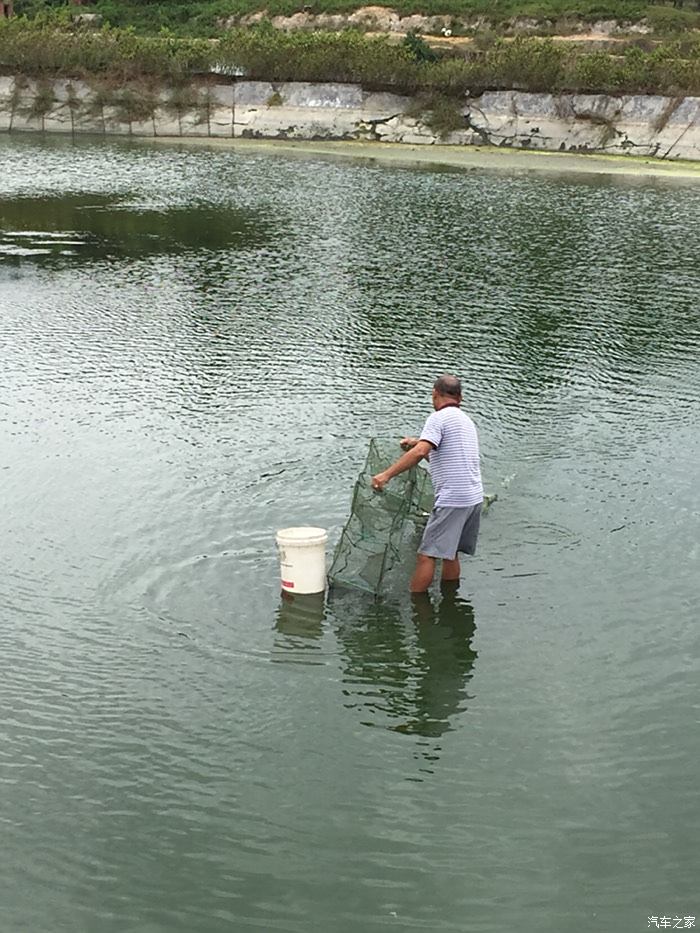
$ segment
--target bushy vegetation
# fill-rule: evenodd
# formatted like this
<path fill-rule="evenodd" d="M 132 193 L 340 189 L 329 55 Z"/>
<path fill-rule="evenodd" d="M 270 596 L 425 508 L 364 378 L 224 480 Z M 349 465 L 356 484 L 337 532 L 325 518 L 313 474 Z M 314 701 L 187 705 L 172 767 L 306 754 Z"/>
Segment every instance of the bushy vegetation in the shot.
<path fill-rule="evenodd" d="M 655 3 L 648 0 L 393 0 L 389 5 L 401 15 L 421 14 L 429 16 L 442 15 L 458 18 L 480 17 L 499 30 L 509 19 L 525 17 L 541 21 L 544 29 L 558 21 L 573 23 L 581 21 L 615 20 L 621 22 L 637 22 L 646 18 L 653 27 L 663 33 L 679 32 L 699 25 L 700 0 L 674 0 L 672 7 L 665 0 Z M 222 23 L 263 10 L 267 16 L 292 15 L 302 9 L 314 14 L 329 13 L 350 13 L 363 4 L 363 0 L 314 0 L 304 5 L 297 0 L 96 0 L 89 9 L 102 15 L 107 23 L 119 27 L 133 27 L 139 34 L 154 35 L 163 30 L 180 37 L 215 37 L 221 34 Z M 67 0 L 14 0 L 18 14 L 33 17 L 65 6 Z"/>
<path fill-rule="evenodd" d="M 75 30 L 48 20 L 31 22 L 19 19 L 0 21 L 0 66 L 6 73 L 45 77 L 107 76 L 115 83 L 148 79 L 176 84 L 198 73 L 246 74 L 249 78 L 272 81 L 333 81 L 358 83 L 370 88 L 458 97 L 488 89 L 511 88 L 532 91 L 579 91 L 584 92 L 690 94 L 700 93 L 700 40 L 687 37 L 662 44 L 649 51 L 632 44 L 618 54 L 584 51 L 575 47 L 565 47 L 546 39 L 522 38 L 511 41 L 497 40 L 491 47 L 427 60 L 420 49 L 409 43 L 394 43 L 386 37 L 368 37 L 358 32 L 281 32 L 268 27 L 230 30 L 218 41 L 137 36 L 133 31 L 108 28 L 98 31 Z M 450 117 L 445 109 L 443 123 Z"/>
<path fill-rule="evenodd" d="M 456 98 L 436 92 L 431 93 L 420 93 L 414 98 L 405 115 L 409 117 L 414 117 L 430 127 L 441 139 L 445 139 L 452 133 L 465 127 L 465 118 L 462 112 L 461 102 Z"/>
<path fill-rule="evenodd" d="M 152 37 L 137 36 L 133 31 L 108 27 L 98 31 L 71 28 L 67 19 L 55 17 L 40 17 L 31 21 L 19 17 L 9 20 L 0 20 L 0 66 L 6 73 L 17 73 L 35 76 L 56 75 L 78 76 L 108 74 L 119 81 L 151 75 L 174 80 L 187 77 L 199 71 L 208 71 L 211 63 L 211 43 L 203 39 L 182 40 L 166 36 Z"/>
<path fill-rule="evenodd" d="M 700 3 L 696 3 L 696 11 L 675 7 L 670 7 L 665 5 L 650 7 L 647 12 L 646 20 L 654 33 L 658 35 L 675 35 L 680 34 L 688 30 L 700 28 Z"/>

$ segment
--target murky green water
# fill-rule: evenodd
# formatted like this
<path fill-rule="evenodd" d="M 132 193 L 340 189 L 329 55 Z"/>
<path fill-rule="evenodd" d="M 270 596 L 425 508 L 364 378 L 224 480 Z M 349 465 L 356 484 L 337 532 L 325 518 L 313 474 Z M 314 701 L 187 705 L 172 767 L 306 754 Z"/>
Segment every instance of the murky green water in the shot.
<path fill-rule="evenodd" d="M 0 629 L 2 930 L 138 933 L 247 931 L 634 931 L 648 929 L 648 916 L 700 916 L 699 485 L 700 187 L 636 180 L 456 172 L 241 152 L 7 139 L 0 142 L 0 483 Z M 460 590 L 414 606 L 401 591 L 379 604 L 348 594 L 316 606 L 280 601 L 273 531 L 296 522 L 323 525 L 336 541 L 370 435 L 415 433 L 428 409 L 431 380 L 443 369 L 463 374 L 468 407 L 480 426 L 487 488 L 500 498 L 483 525 L 480 555 L 467 565 Z"/>

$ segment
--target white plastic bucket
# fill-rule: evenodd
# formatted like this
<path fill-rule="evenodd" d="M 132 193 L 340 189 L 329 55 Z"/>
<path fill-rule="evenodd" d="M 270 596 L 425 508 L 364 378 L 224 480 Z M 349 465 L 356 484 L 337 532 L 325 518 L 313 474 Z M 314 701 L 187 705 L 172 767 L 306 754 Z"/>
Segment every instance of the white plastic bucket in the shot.
<path fill-rule="evenodd" d="M 281 584 L 283 590 L 295 594 L 310 594 L 324 592 L 326 585 L 326 544 L 328 536 L 325 529 L 314 527 L 293 527 L 277 531 L 276 540 L 280 556 Z"/>

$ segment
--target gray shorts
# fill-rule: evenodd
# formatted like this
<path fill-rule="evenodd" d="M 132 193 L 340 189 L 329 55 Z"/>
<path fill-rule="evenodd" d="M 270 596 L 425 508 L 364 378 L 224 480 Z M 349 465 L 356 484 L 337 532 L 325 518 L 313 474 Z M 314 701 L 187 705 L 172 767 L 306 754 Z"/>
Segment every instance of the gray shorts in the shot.
<path fill-rule="evenodd" d="M 433 509 L 424 531 L 418 553 L 430 557 L 452 560 L 461 552 L 471 555 L 475 555 L 480 523 L 482 503 L 465 508 L 447 507 L 438 507 Z"/>

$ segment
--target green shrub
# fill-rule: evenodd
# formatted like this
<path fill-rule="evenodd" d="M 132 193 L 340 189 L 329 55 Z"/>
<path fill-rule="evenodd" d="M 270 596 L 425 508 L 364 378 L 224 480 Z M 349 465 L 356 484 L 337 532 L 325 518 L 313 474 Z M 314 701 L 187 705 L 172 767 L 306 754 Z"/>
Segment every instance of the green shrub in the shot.
<path fill-rule="evenodd" d="M 520 88 L 532 91 L 557 91 L 562 85 L 564 76 L 565 50 L 548 39 L 520 38 L 508 43 L 500 41 L 491 55 L 494 74 L 494 82 L 509 88 Z"/>
<path fill-rule="evenodd" d="M 697 29 L 700 25 L 700 12 L 692 12 L 674 7 L 658 6 L 650 6 L 647 13 L 647 19 L 654 32 L 664 35 L 680 34 L 688 30 Z"/>
<path fill-rule="evenodd" d="M 638 21 L 649 15 L 655 16 L 656 5 L 649 6 L 647 0 L 526 0 L 439 0 L 392 0 L 390 5 L 400 14 L 446 15 L 454 18 L 453 35 L 465 18 L 478 16 L 487 20 L 490 25 L 503 31 L 514 18 L 526 16 L 540 21 L 539 35 L 552 27 L 566 29 L 566 24 L 558 21 L 591 23 L 598 20 Z M 158 35 L 163 28 L 176 37 L 216 37 L 222 34 L 224 21 L 265 10 L 268 16 L 288 15 L 302 8 L 298 0 L 180 0 L 96 0 L 91 8 L 114 26 L 122 28 L 132 26 L 140 35 Z M 62 8 L 62 0 L 14 0 L 17 14 L 33 17 Z M 315 13 L 349 13 L 362 5 L 356 0 L 314 0 L 310 9 Z M 672 21 L 679 19 L 673 14 L 686 12 L 659 6 L 661 21 L 670 13 Z M 65 5 L 64 10 L 67 18 L 75 9 Z M 661 26 L 667 31 L 666 23 Z"/>
<path fill-rule="evenodd" d="M 52 110 L 55 103 L 54 91 L 52 85 L 46 81 L 42 81 L 37 84 L 34 95 L 25 110 L 26 117 L 42 120 L 42 124 L 45 117 Z"/>
<path fill-rule="evenodd" d="M 477 63 L 471 59 L 457 58 L 445 58 L 424 70 L 420 76 L 420 86 L 431 91 L 438 92 L 454 97 L 464 98 L 465 94 L 476 86 L 483 86 L 482 71 Z"/>
<path fill-rule="evenodd" d="M 404 47 L 408 53 L 415 61 L 422 62 L 433 62 L 437 61 L 439 56 L 417 32 L 411 31 L 404 37 L 403 42 Z"/>
<path fill-rule="evenodd" d="M 620 84 L 624 88 L 633 87 L 642 93 L 653 92 L 649 64 L 649 53 L 645 54 L 640 47 L 630 47 L 624 51 L 624 58 L 620 65 L 622 79 Z"/>
<path fill-rule="evenodd" d="M 165 109 L 174 116 L 179 119 L 186 113 L 201 108 L 202 98 L 201 92 L 194 86 L 186 84 L 173 88 L 165 102 Z"/>
<path fill-rule="evenodd" d="M 152 119 L 158 104 L 158 99 L 146 88 L 139 86 L 127 86 L 118 90 L 113 97 L 112 104 L 116 109 L 116 116 L 119 122 L 131 124 L 135 122 L 141 122 Z"/>
<path fill-rule="evenodd" d="M 652 88 L 663 87 L 665 93 L 675 95 L 680 94 L 689 89 L 700 90 L 697 80 L 698 76 L 698 60 L 692 61 L 677 57 L 672 49 L 660 47 L 649 55 L 650 83 Z"/>
<path fill-rule="evenodd" d="M 223 38 L 217 50 L 217 60 L 228 68 L 242 68 L 250 78 L 271 81 L 333 81 L 359 83 L 371 87 L 394 87 L 408 90 L 416 86 L 420 65 L 412 57 L 405 47 L 393 44 L 386 37 L 368 38 L 358 31 L 350 30 L 339 33 L 305 32 L 287 33 L 264 28 L 232 30 Z"/>
<path fill-rule="evenodd" d="M 193 76 L 210 74 L 211 70 L 274 82 L 293 81 L 358 83 L 369 89 L 386 89 L 409 94 L 422 91 L 459 99 L 489 88 L 510 88 L 538 92 L 575 91 L 613 93 L 655 93 L 676 95 L 700 93 L 700 39 L 689 34 L 661 44 L 650 51 L 631 46 L 619 48 L 620 54 L 588 51 L 534 37 L 499 40 L 486 51 L 471 47 L 463 54 L 443 54 L 429 60 L 415 50 L 423 47 L 393 42 L 388 36 L 370 37 L 358 31 L 289 33 L 275 30 L 269 25 L 228 31 L 218 43 L 200 39 L 178 39 L 169 34 L 141 37 L 130 29 L 75 30 L 58 20 L 0 20 L 0 66 L 6 73 L 30 75 L 37 78 L 88 77 L 115 88 L 138 83 L 143 88 L 165 83 L 176 87 L 172 105 L 179 108 Z M 138 105 L 127 102 L 130 112 Z"/>
<path fill-rule="evenodd" d="M 473 39 L 475 48 L 481 51 L 486 51 L 492 49 L 497 44 L 499 37 L 498 33 L 493 29 L 486 26 L 475 31 Z"/>
<path fill-rule="evenodd" d="M 119 30 L 108 27 L 95 31 L 73 30 L 59 19 L 49 19 L 30 21 L 20 17 L 10 20 L 0 20 L 0 63 L 5 70 L 35 75 L 52 75 L 79 76 L 106 73 L 125 80 L 146 75 L 165 76 L 174 80 L 190 75 L 193 71 L 208 70 L 212 54 L 211 45 L 204 40 L 181 40 L 138 36 L 131 30 Z"/>
<path fill-rule="evenodd" d="M 212 111 L 216 105 L 216 101 L 209 88 L 200 88 L 187 83 L 171 90 L 164 104 L 165 109 L 177 119 L 182 133 L 182 118 L 188 113 L 196 124 L 206 124 L 209 128 Z"/>
<path fill-rule="evenodd" d="M 603 52 L 589 52 L 575 57 L 565 83 L 569 89 L 590 93 L 600 92 L 607 93 L 615 93 L 623 87 L 622 71 L 616 59 Z"/>
<path fill-rule="evenodd" d="M 443 140 L 452 133 L 465 127 L 465 119 L 459 103 L 455 98 L 436 93 L 418 95 L 408 110 L 407 115 L 419 118 Z"/>
<path fill-rule="evenodd" d="M 103 131 L 106 129 L 105 122 L 105 108 L 110 105 L 113 95 L 113 91 L 100 82 L 91 82 L 91 96 L 85 102 L 85 113 L 90 117 L 97 119 L 101 122 Z"/>

